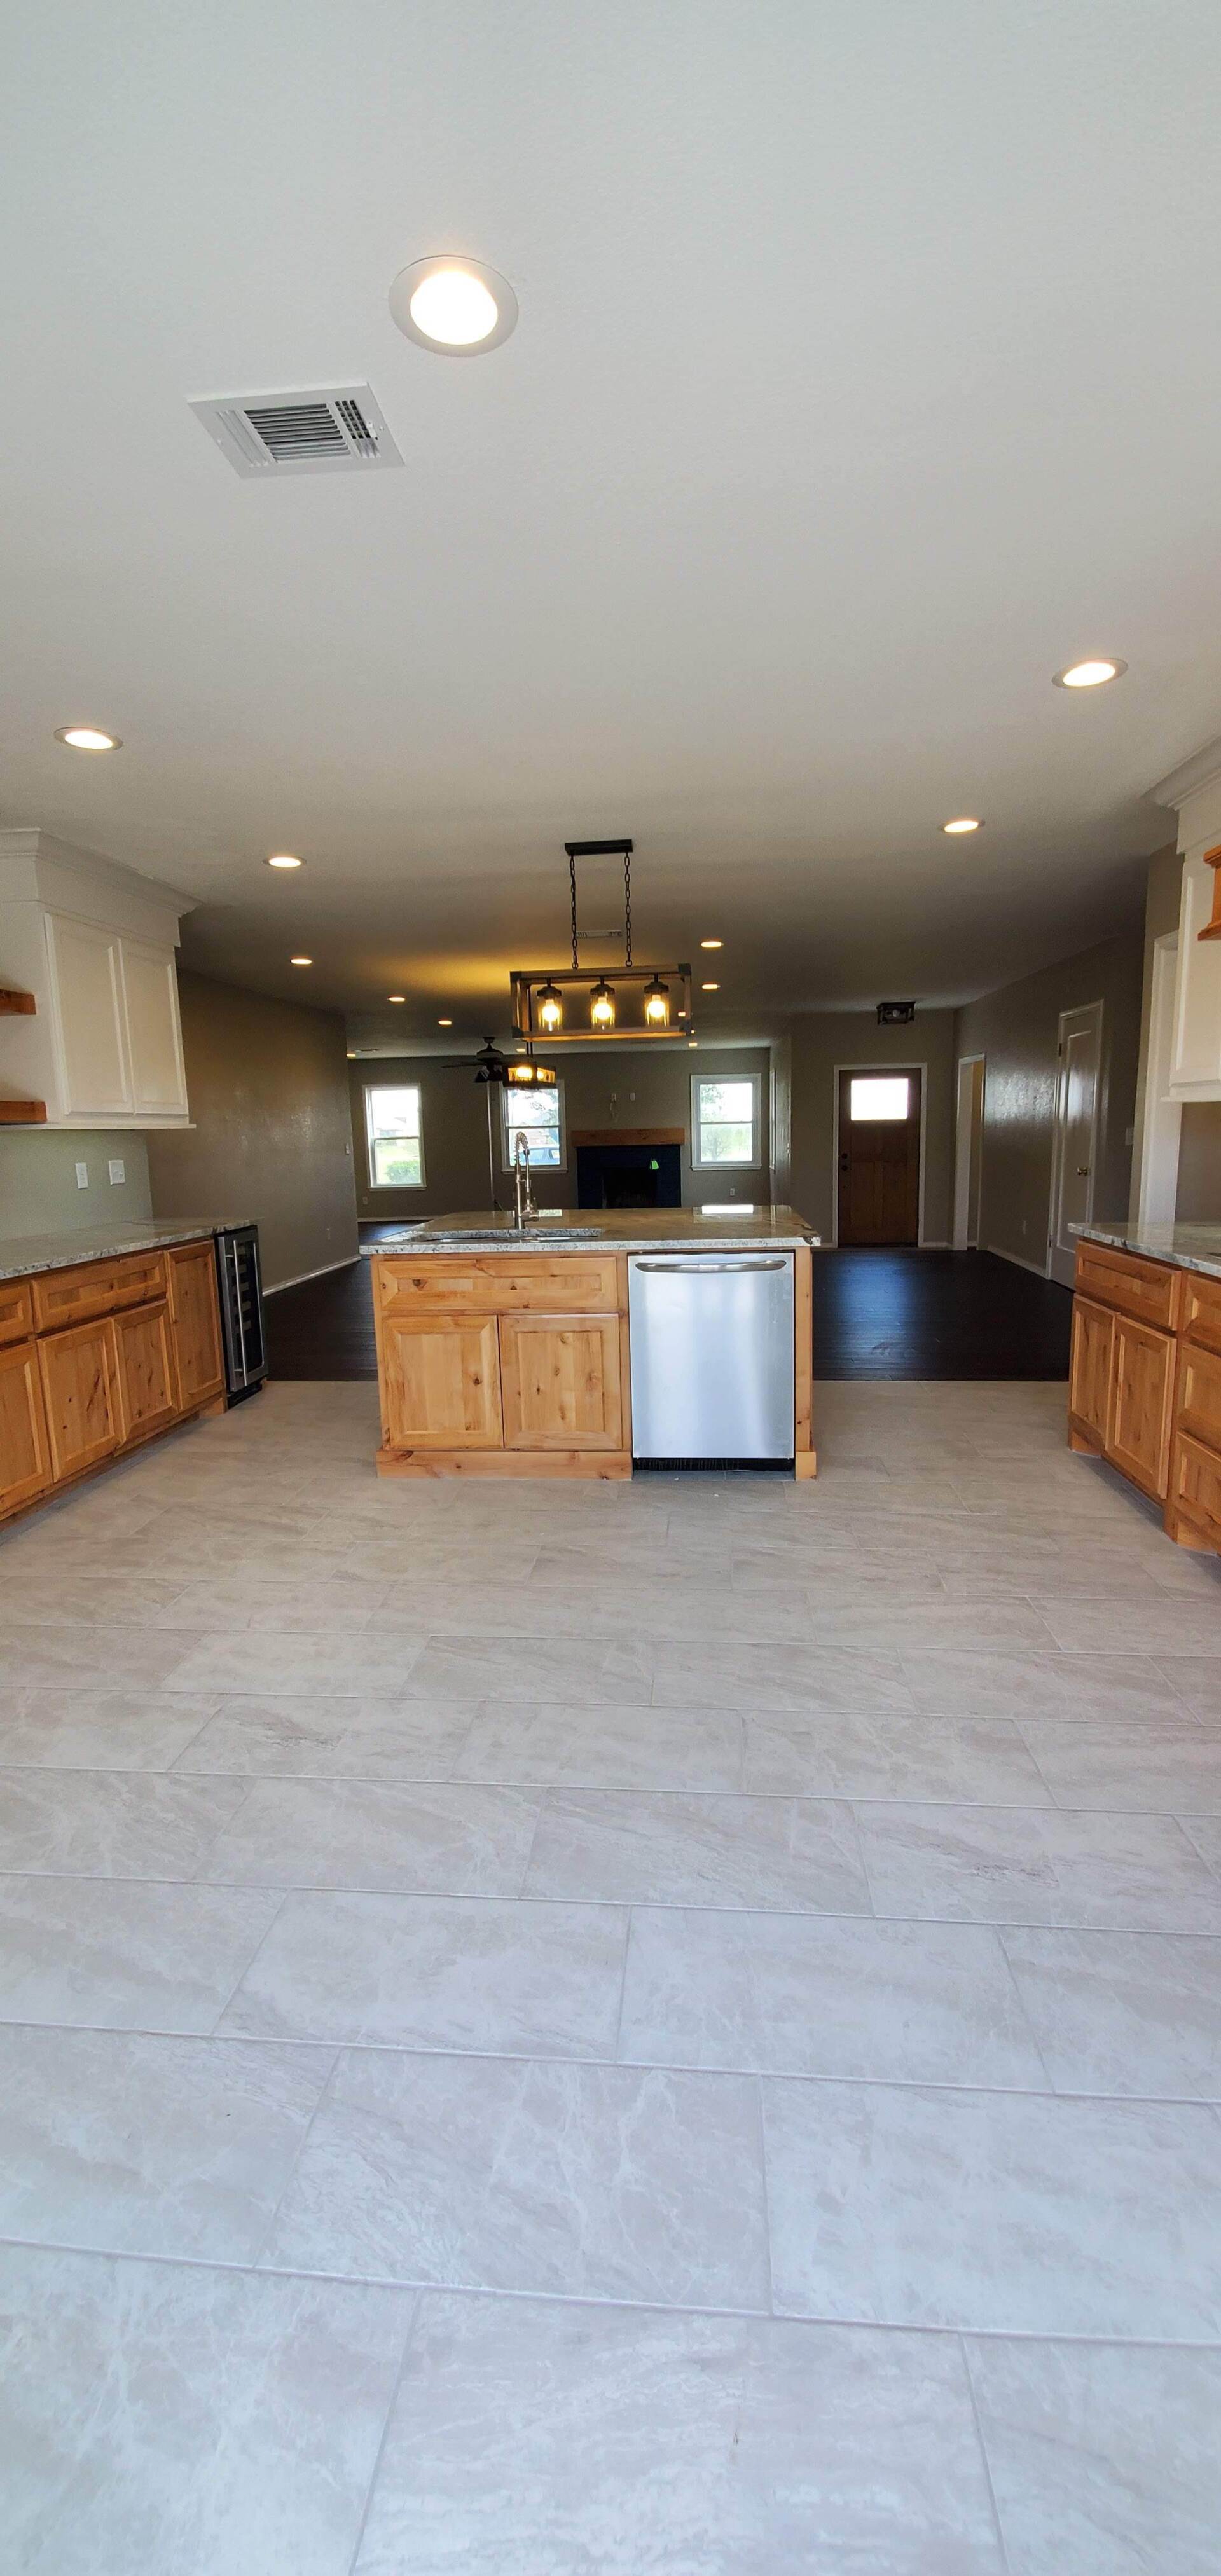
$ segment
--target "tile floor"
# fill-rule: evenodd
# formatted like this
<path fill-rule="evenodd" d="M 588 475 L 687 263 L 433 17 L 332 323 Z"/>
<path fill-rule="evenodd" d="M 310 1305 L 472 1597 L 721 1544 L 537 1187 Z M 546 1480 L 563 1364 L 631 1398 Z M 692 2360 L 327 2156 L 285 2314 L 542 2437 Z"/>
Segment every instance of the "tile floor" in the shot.
<path fill-rule="evenodd" d="M 1221 1565 L 1171 1549 L 1140 1498 L 1064 1446 L 1062 1385 L 885 1383 L 821 1388 L 819 1482 L 639 1478 L 631 1487 L 379 1484 L 371 1387 L 290 1383 L 146 1453 L 0 1541 L 0 2491 L 13 2576 L 801 2576 L 1218 2576 L 1221 2518 Z"/>

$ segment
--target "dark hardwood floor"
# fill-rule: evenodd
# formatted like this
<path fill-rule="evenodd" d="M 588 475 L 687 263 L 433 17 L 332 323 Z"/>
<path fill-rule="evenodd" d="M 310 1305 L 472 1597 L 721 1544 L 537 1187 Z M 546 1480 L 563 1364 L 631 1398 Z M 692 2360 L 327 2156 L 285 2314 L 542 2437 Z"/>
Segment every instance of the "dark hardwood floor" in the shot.
<path fill-rule="evenodd" d="M 1050 1379 L 1067 1378 L 1072 1292 L 985 1251 L 844 1249 L 814 1254 L 814 1342 L 816 1379 L 890 1378 L 953 1379 Z"/>
<path fill-rule="evenodd" d="M 815 1378 L 1031 1379 L 1067 1377 L 1071 1307 L 1071 1292 L 985 1252 L 826 1249 L 814 1261 Z M 345 1268 L 274 1294 L 265 1301 L 269 1374 L 286 1379 L 363 1379 L 377 1376 L 369 1268 L 363 1257 Z M 372 1240 L 379 1230 L 369 1226 L 361 1235 Z"/>

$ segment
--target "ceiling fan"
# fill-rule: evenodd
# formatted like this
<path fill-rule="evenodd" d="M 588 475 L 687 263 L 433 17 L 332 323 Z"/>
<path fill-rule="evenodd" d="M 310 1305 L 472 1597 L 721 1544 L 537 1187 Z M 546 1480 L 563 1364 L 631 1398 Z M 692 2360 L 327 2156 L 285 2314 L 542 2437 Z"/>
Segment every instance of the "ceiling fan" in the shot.
<path fill-rule="evenodd" d="M 437 1070 L 474 1070 L 476 1084 L 505 1083 L 508 1078 L 510 1059 L 489 1034 L 485 1035 L 483 1044 L 476 1054 L 434 1059 Z"/>

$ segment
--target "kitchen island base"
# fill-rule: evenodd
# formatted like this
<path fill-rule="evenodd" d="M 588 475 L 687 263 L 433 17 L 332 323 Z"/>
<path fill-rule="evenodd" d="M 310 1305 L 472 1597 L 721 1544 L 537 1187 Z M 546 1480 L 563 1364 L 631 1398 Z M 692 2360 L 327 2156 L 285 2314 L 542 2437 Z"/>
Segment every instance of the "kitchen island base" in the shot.
<path fill-rule="evenodd" d="M 580 1251 L 549 1227 L 524 1236 L 511 1229 L 489 1247 L 486 1220 L 472 1249 L 461 1249 L 461 1220 L 416 1232 L 403 1252 L 380 1243 L 370 1251 L 381 1414 L 380 1476 L 627 1480 L 633 1473 L 628 1251 L 656 1246 L 716 1253 L 767 1246 L 792 1256 L 794 1324 L 792 1473 L 803 1480 L 817 1473 L 811 1434 L 811 1257 L 809 1232 L 787 1211 L 767 1211 L 754 1225 L 698 1226 L 698 1211 L 667 1214 L 663 1226 L 633 1213 L 580 1229 Z"/>

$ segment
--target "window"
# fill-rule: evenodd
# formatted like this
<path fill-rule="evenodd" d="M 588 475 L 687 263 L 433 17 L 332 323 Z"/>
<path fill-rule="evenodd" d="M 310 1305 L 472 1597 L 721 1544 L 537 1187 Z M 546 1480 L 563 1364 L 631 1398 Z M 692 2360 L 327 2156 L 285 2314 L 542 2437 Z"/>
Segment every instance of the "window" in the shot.
<path fill-rule="evenodd" d="M 502 1131 L 503 1160 L 506 1170 L 512 1167 L 516 1150 L 516 1139 L 519 1131 L 527 1136 L 531 1169 L 564 1170 L 565 1164 L 562 1082 L 537 1090 L 517 1090 L 507 1083 L 503 1088 Z"/>
<path fill-rule="evenodd" d="M 726 1080 L 692 1077 L 692 1158 L 693 1168 L 758 1167 L 759 1100 L 757 1080 L 753 1077 Z"/>
<path fill-rule="evenodd" d="M 849 1115 L 852 1121 L 906 1121 L 909 1115 L 911 1086 L 909 1076 L 889 1077 L 867 1076 L 851 1078 Z"/>
<path fill-rule="evenodd" d="M 421 1093 L 419 1085 L 393 1086 L 366 1086 L 365 1101 L 370 1185 L 381 1188 L 411 1188 L 424 1186 Z"/>

